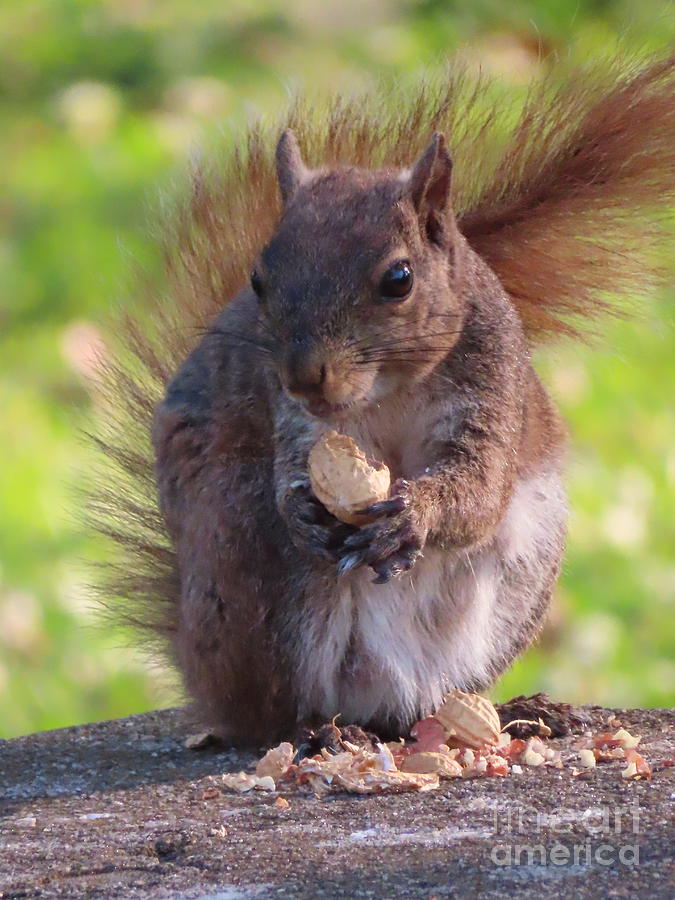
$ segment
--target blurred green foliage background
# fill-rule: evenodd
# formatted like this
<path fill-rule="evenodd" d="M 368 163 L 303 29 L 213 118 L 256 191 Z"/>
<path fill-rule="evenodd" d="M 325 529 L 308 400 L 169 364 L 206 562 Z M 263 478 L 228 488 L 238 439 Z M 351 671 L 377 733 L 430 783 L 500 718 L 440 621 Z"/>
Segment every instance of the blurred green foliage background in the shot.
<path fill-rule="evenodd" d="M 90 422 L 93 355 L 101 345 L 100 321 L 115 305 L 133 302 L 129 273 L 139 263 L 151 272 L 158 263 L 153 237 L 157 193 L 167 188 L 203 135 L 221 127 L 231 134 L 244 121 L 276 111 L 292 91 L 308 84 L 314 92 L 348 91 L 384 74 L 401 75 L 441 64 L 456 51 L 519 88 L 551 53 L 581 59 L 614 51 L 618 41 L 639 54 L 666 47 L 675 34 L 673 7 L 657 1 L 545 0 L 538 2 L 381 0 L 377 2 L 290 0 L 199 0 L 16 0 L 0 5 L 0 611 L 0 732 L 2 736 L 120 715 L 174 702 L 180 695 L 172 677 L 124 645 L 124 636 L 101 626 L 87 596 L 88 563 L 107 552 L 78 526 L 76 489 L 87 469 L 88 457 L 79 434 Z M 573 511 L 569 552 L 550 623 L 539 646 L 528 653 L 496 687 L 496 696 L 545 689 L 568 700 L 619 705 L 673 703 L 675 630 L 675 406 L 673 402 L 674 293 L 643 296 L 639 319 L 608 323 L 596 348 L 565 345 L 542 354 L 540 369 L 570 422 L 573 439 L 569 481 Z"/>

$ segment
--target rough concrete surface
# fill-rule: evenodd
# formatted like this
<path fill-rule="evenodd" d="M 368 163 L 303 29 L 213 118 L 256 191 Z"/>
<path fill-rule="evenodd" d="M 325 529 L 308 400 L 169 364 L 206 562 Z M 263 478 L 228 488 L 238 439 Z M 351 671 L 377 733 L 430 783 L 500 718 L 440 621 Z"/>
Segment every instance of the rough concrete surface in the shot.
<path fill-rule="evenodd" d="M 78 727 L 0 742 L 0 898 L 90 897 L 119 898 L 267 898 L 376 897 L 390 898 L 503 897 L 674 897 L 672 806 L 675 770 L 663 764 L 675 755 L 675 725 L 672 711 L 643 710 L 613 711 L 619 721 L 643 738 L 641 748 L 654 767 L 654 781 L 623 781 L 620 762 L 607 763 L 579 778 L 572 777 L 569 763 L 563 771 L 531 769 L 505 779 L 446 780 L 437 792 L 375 797 L 335 795 L 323 800 L 289 792 L 290 809 L 276 809 L 273 794 L 223 794 L 209 790 L 209 775 L 248 767 L 254 756 L 227 751 L 184 749 L 183 742 L 191 728 L 182 710 L 166 710 L 117 721 Z M 611 710 L 589 709 L 594 733 L 604 729 Z M 560 743 L 568 760 L 575 758 L 569 737 Z"/>

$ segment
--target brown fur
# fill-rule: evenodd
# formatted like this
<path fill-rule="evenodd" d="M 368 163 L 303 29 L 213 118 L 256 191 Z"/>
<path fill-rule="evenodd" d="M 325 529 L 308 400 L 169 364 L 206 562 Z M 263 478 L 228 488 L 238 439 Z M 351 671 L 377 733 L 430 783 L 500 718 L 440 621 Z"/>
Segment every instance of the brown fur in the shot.
<path fill-rule="evenodd" d="M 674 64 L 672 60 L 656 60 L 643 68 L 600 67 L 569 75 L 561 87 L 557 72 L 532 90 L 515 128 L 505 131 L 498 101 L 485 101 L 486 85 L 451 72 L 442 88 L 423 87 L 394 103 L 391 117 L 377 95 L 350 103 L 338 100 L 324 113 L 297 106 L 288 114 L 309 165 L 322 165 L 301 205 L 293 211 L 293 197 L 306 173 L 282 183 L 287 205 L 282 221 L 270 139 L 262 128 L 251 129 L 246 148 L 224 161 L 218 174 L 194 173 L 189 201 L 177 214 L 165 247 L 168 290 L 149 300 L 142 314 L 123 320 L 121 347 L 108 367 L 105 389 L 108 421 L 99 441 L 112 463 L 108 485 L 93 508 L 99 528 L 118 542 L 123 555 L 104 591 L 127 601 L 130 618 L 171 639 L 191 692 L 200 697 L 202 714 L 214 724 L 228 718 L 232 735 L 265 736 L 282 731 L 299 702 L 288 656 L 304 616 L 300 608 L 280 617 L 267 601 L 292 581 L 294 596 L 332 584 L 327 570 L 303 570 L 293 546 L 281 543 L 293 471 L 303 472 L 311 433 L 297 432 L 293 408 L 270 380 L 265 364 L 251 371 L 255 345 L 244 351 L 257 315 L 251 293 L 239 294 L 262 247 L 275 235 L 260 263 L 279 275 L 274 306 L 277 366 L 282 381 L 295 371 L 316 371 L 317 359 L 299 361 L 289 350 L 294 336 L 328 362 L 331 403 L 365 389 L 364 374 L 350 364 L 344 318 L 308 317 L 309 303 L 287 304 L 304 290 L 313 272 L 311 258 L 302 256 L 302 235 L 328 236 L 317 257 L 328 272 L 347 279 L 333 295 L 348 301 L 358 269 L 340 266 L 340 257 L 358 258 L 365 245 L 380 256 L 398 167 L 410 165 L 439 128 L 448 135 L 453 152 L 453 215 L 448 220 L 449 273 L 423 261 L 418 291 L 442 278 L 457 277 L 454 306 L 441 308 L 461 324 L 462 336 L 438 338 L 413 310 L 400 313 L 403 333 L 427 356 L 399 369 L 425 387 L 402 398 L 407 413 L 424 396 L 423 445 L 401 452 L 402 436 L 387 435 L 394 417 L 365 419 L 363 439 L 388 459 L 396 474 L 415 479 L 425 511 L 420 527 L 438 547 L 460 547 L 500 540 L 498 529 L 516 481 L 547 462 L 557 466 L 564 434 L 554 409 L 532 371 L 521 324 L 529 341 L 571 332 L 607 307 L 607 293 L 637 290 L 656 270 L 649 250 L 651 213 L 673 202 L 675 158 Z M 537 610 L 517 624 L 489 675 L 499 672 L 537 628 L 558 566 L 552 556 Z M 153 428 L 163 517 L 156 512 L 149 432 L 156 404 L 205 329 L 199 347 L 174 380 Z M 441 406 L 449 384 L 462 402 L 464 430 L 448 443 Z M 445 477 L 426 486 L 419 465 L 437 454 L 451 458 Z M 374 309 L 357 326 L 370 342 L 380 340 L 390 326 Z M 406 206 L 390 227 L 415 248 L 417 226 Z M 238 568 L 228 563 L 228 546 L 247 554 L 256 564 Z M 210 329 L 228 300 L 240 294 L 224 318 L 229 337 Z M 238 596 L 251 598 L 242 605 L 223 604 L 221 576 Z M 285 171 L 292 171 L 301 158 L 288 148 L 280 150 Z M 438 438 L 433 438 L 431 412 L 439 401 Z M 219 635 L 228 636 L 229 655 L 218 652 Z M 285 271 L 279 262 L 285 255 L 296 263 Z M 422 308 L 434 309 L 432 291 Z M 261 704 L 257 723 L 251 699 Z M 421 244 L 414 252 L 429 260 Z"/>

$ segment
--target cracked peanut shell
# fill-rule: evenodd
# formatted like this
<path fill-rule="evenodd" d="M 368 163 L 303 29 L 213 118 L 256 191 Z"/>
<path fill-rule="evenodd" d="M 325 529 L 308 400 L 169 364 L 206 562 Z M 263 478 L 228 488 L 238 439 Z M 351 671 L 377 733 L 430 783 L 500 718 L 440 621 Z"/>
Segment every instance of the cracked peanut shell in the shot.
<path fill-rule="evenodd" d="M 309 475 L 312 489 L 319 500 L 332 514 L 345 523 L 360 525 L 368 523 L 372 518 L 358 512 L 363 509 L 388 497 L 390 488 L 390 472 L 385 464 L 367 457 L 350 436 L 332 430 L 325 433 L 312 448 L 309 455 Z"/>
<path fill-rule="evenodd" d="M 477 749 L 498 743 L 501 727 L 498 713 L 491 702 L 478 694 L 469 694 L 456 689 L 445 696 L 441 705 L 435 714 L 445 730 L 448 739 L 459 745 Z"/>

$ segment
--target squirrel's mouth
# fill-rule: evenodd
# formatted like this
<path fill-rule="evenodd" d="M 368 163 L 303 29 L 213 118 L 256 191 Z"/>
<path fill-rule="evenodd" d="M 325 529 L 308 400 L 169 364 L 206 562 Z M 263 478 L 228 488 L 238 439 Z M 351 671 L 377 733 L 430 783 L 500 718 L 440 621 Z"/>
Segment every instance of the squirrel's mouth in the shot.
<path fill-rule="evenodd" d="M 330 418 L 338 416 L 347 412 L 355 404 L 351 403 L 329 403 L 325 399 L 308 399 L 304 404 L 307 411 L 313 416 L 319 418 Z"/>

